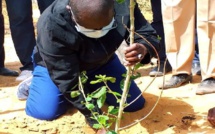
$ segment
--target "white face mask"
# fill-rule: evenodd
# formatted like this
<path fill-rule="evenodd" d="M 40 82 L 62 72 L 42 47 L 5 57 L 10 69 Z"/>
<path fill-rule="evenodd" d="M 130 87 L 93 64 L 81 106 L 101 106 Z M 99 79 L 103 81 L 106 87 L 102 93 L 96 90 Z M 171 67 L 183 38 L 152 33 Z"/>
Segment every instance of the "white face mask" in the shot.
<path fill-rule="evenodd" d="M 102 30 L 98 30 L 88 29 L 82 26 L 80 26 L 77 22 L 75 27 L 77 31 L 83 34 L 88 37 L 93 38 L 100 38 L 104 36 L 111 30 L 117 27 L 115 26 L 113 26 L 113 25 L 115 21 L 114 17 L 111 22 L 109 23 L 111 24 L 109 24 L 101 29 Z"/>
<path fill-rule="evenodd" d="M 115 19 L 113 18 L 111 22 L 106 26 L 104 27 L 100 30 L 89 29 L 82 26 L 77 23 L 74 17 L 74 14 L 72 10 L 70 8 L 71 14 L 72 12 L 73 19 L 76 24 L 75 27 L 77 31 L 88 37 L 93 38 L 100 38 L 104 36 L 111 30 L 117 27 L 117 23 L 115 23 Z"/>

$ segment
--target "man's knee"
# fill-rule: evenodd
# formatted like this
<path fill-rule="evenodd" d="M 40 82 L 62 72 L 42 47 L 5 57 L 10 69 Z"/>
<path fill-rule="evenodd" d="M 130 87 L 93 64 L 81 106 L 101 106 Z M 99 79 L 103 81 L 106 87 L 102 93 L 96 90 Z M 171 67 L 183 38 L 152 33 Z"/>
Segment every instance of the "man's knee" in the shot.
<path fill-rule="evenodd" d="M 52 98 L 50 100 L 50 98 L 46 100 L 44 99 L 38 100 L 30 96 L 27 100 L 26 104 L 26 108 L 25 110 L 27 115 L 28 115 L 35 118 L 42 120 L 52 120 L 57 119 L 57 118 L 65 113 L 67 113 L 66 112 L 68 108 L 68 104 L 64 100 L 60 98 L 60 100 Z"/>
<path fill-rule="evenodd" d="M 48 120 L 50 121 L 56 119 L 60 116 L 64 114 L 66 111 L 66 109 L 51 109 L 48 107 L 42 107 L 44 108 L 40 107 L 38 108 L 33 106 L 29 106 L 27 105 L 25 110 L 26 114 L 34 118 L 42 120 Z"/>
<path fill-rule="evenodd" d="M 130 105 L 123 110 L 126 112 L 134 112 L 140 110 L 144 107 L 145 101 L 145 99 L 141 96 L 140 98 L 135 101 Z"/>

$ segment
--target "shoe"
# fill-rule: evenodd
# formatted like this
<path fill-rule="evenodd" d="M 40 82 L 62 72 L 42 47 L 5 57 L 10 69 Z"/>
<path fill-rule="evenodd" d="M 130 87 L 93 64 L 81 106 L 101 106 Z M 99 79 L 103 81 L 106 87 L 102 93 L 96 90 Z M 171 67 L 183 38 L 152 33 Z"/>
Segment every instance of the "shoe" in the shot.
<path fill-rule="evenodd" d="M 32 71 L 30 70 L 23 70 L 20 74 L 16 79 L 16 81 L 23 81 L 28 78 L 32 76 Z"/>
<path fill-rule="evenodd" d="M 215 78 L 209 78 L 207 79 L 202 81 L 198 86 L 196 90 L 196 94 L 198 95 L 202 95 L 211 93 L 215 93 Z"/>
<path fill-rule="evenodd" d="M 149 76 L 153 77 L 156 76 L 162 76 L 167 73 L 171 71 L 172 71 L 171 65 L 168 63 L 166 63 L 165 69 L 165 73 L 164 70 L 164 63 L 162 63 L 164 62 L 160 63 L 160 67 L 158 71 L 158 66 L 154 67 L 150 73 L 149 72 Z"/>
<path fill-rule="evenodd" d="M 0 75 L 7 76 L 17 76 L 20 74 L 16 71 L 15 71 L 8 69 L 4 67 L 0 68 Z"/>
<path fill-rule="evenodd" d="M 201 75 L 201 71 L 200 64 L 198 61 L 197 63 L 193 63 L 192 66 L 192 70 L 191 70 L 193 75 Z"/>
<path fill-rule="evenodd" d="M 192 81 L 192 75 L 184 74 L 179 74 L 177 75 L 173 75 L 170 80 L 165 82 L 163 86 L 163 84 L 159 86 L 159 89 L 163 89 L 174 88 L 181 86 L 181 85 Z"/>
<path fill-rule="evenodd" d="M 31 76 L 29 77 L 23 81 L 18 85 L 17 96 L 19 100 L 26 100 L 29 94 L 29 89 L 33 76 Z"/>

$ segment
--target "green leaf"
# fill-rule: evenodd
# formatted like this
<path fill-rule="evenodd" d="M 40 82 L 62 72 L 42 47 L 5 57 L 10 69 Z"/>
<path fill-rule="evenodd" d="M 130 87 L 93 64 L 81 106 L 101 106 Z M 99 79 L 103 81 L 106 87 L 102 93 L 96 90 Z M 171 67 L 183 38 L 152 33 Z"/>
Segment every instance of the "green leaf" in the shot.
<path fill-rule="evenodd" d="M 111 83 L 115 83 L 116 82 L 116 78 L 112 77 L 107 77 L 106 76 L 105 81 L 110 81 Z"/>
<path fill-rule="evenodd" d="M 134 66 L 134 70 L 136 70 L 143 66 L 143 64 L 139 63 L 138 63 Z"/>
<path fill-rule="evenodd" d="M 105 79 L 106 75 L 100 75 L 102 74 L 98 75 L 95 75 L 95 78 L 100 79 Z"/>
<path fill-rule="evenodd" d="M 106 94 L 107 90 L 106 92 L 106 88 L 107 87 L 103 86 L 102 87 L 98 89 L 92 93 L 91 92 L 91 97 L 94 98 L 98 98 L 102 96 L 104 94 Z"/>
<path fill-rule="evenodd" d="M 162 38 L 158 35 L 157 38 L 160 42 Z"/>
<path fill-rule="evenodd" d="M 79 91 L 71 91 L 70 95 L 72 99 L 73 98 L 74 98 L 80 95 L 82 93 Z"/>
<path fill-rule="evenodd" d="M 116 92 L 110 92 L 113 94 L 116 96 L 117 96 L 121 97 L 122 95 L 120 93 Z"/>
<path fill-rule="evenodd" d="M 101 124 L 106 125 L 106 123 L 109 119 L 109 117 L 105 115 L 99 115 L 98 118 L 98 122 Z"/>
<path fill-rule="evenodd" d="M 121 100 L 119 99 L 117 99 L 117 103 L 120 103 Z"/>
<path fill-rule="evenodd" d="M 86 74 L 86 71 L 82 71 L 80 75 L 81 79 L 81 83 L 84 84 L 87 82 L 88 78 Z"/>
<path fill-rule="evenodd" d="M 110 128 L 111 127 L 113 123 L 108 123 L 110 122 L 106 123 L 105 127 L 108 128 Z"/>
<path fill-rule="evenodd" d="M 124 0 L 116 0 L 118 4 L 119 3 L 120 4 L 124 2 Z"/>
<path fill-rule="evenodd" d="M 97 129 L 101 129 L 102 127 L 102 125 L 100 124 L 93 124 L 93 128 Z"/>
<path fill-rule="evenodd" d="M 124 87 L 124 84 L 125 78 L 120 81 L 120 87 L 122 91 Z"/>
<path fill-rule="evenodd" d="M 89 110 L 93 110 L 95 106 L 93 104 L 89 103 L 87 104 L 86 105 L 86 106 Z"/>
<path fill-rule="evenodd" d="M 114 106 L 108 106 L 108 113 L 110 113 L 114 108 Z"/>
<path fill-rule="evenodd" d="M 86 101 L 88 101 L 88 102 L 92 100 L 92 97 L 88 96 L 87 95 Z"/>
<path fill-rule="evenodd" d="M 120 83 L 120 87 L 123 91 L 124 85 L 124 83 L 125 79 L 123 79 Z M 130 89 L 131 81 L 129 81 L 128 85 L 128 89 Z"/>
<path fill-rule="evenodd" d="M 131 76 L 131 79 L 134 80 L 140 77 L 141 77 L 141 73 L 137 72 L 136 74 Z"/>
<path fill-rule="evenodd" d="M 127 74 L 125 73 L 123 73 L 122 76 L 123 77 L 125 78 Z"/>
<path fill-rule="evenodd" d="M 112 130 L 113 131 L 109 131 L 105 133 L 107 134 L 118 134 L 116 132 Z"/>
<path fill-rule="evenodd" d="M 90 81 L 90 84 L 95 84 L 103 82 L 103 80 L 101 79 L 96 80 Z"/>
<path fill-rule="evenodd" d="M 97 104 L 100 109 L 102 106 L 103 106 L 106 99 L 106 94 L 103 94 L 102 96 L 97 99 Z"/>
<path fill-rule="evenodd" d="M 119 108 L 114 108 L 114 106 L 109 106 L 108 109 L 108 113 L 115 115 L 117 115 L 119 110 Z"/>
<path fill-rule="evenodd" d="M 87 82 L 87 78 L 83 77 L 81 79 L 81 83 L 84 84 Z"/>

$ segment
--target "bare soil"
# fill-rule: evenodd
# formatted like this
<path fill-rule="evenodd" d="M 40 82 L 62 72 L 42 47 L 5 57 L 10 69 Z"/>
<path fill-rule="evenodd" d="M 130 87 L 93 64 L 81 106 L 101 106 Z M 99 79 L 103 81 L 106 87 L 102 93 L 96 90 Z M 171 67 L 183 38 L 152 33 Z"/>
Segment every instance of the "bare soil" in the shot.
<path fill-rule="evenodd" d="M 141 90 L 145 90 L 148 87 L 146 91 L 142 92 L 147 101 L 144 109 L 133 113 L 125 113 L 123 116 L 122 127 L 130 124 L 139 119 L 140 119 L 148 114 L 158 100 L 159 96 L 161 95 L 158 104 L 153 111 L 147 118 L 133 126 L 122 130 L 120 134 L 189 134 L 198 134 L 202 133 L 207 134 L 211 134 L 215 133 L 214 128 L 210 126 L 206 118 L 208 109 L 215 106 L 215 99 L 214 94 L 199 96 L 195 95 L 195 88 L 201 80 L 201 76 L 193 76 L 193 82 L 178 88 L 169 89 L 162 92 L 158 88 L 158 84 L 162 83 L 164 79 L 169 79 L 172 74 L 168 74 L 164 77 L 155 78 L 147 76 L 153 65 L 147 65 L 138 70 L 143 75 L 136 80 L 136 81 Z M 67 114 L 53 121 L 43 121 L 28 117 L 25 113 L 25 101 L 19 101 L 16 96 L 18 83 L 16 82 L 14 77 L 8 77 L 0 76 L 0 134 L 65 134 L 93 134 L 96 132 L 88 126 L 85 121 L 83 116 L 77 110 L 73 108 L 68 111 Z M 9 34 L 6 34 L 5 40 L 6 58 L 6 67 L 13 69 L 18 71 L 21 65 L 18 59 L 14 49 L 13 43 Z M 35 9 L 34 12 L 35 18 L 38 17 L 38 13 Z"/>

